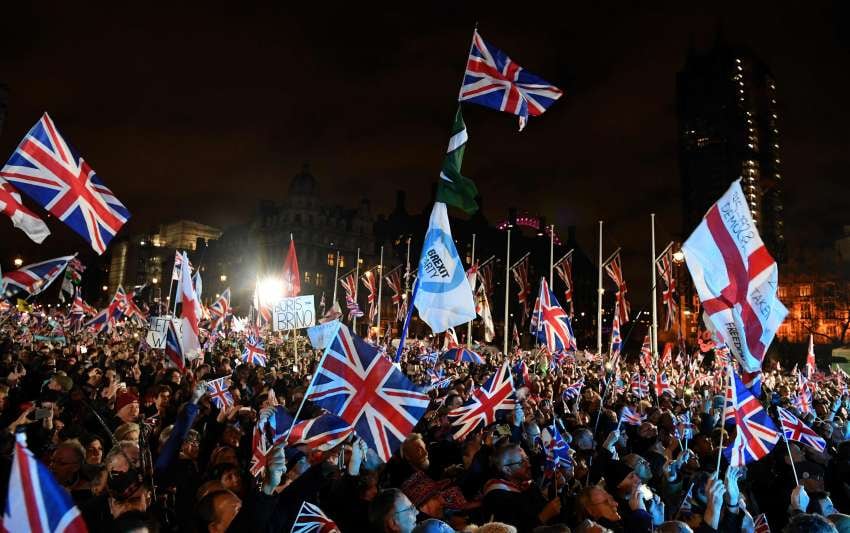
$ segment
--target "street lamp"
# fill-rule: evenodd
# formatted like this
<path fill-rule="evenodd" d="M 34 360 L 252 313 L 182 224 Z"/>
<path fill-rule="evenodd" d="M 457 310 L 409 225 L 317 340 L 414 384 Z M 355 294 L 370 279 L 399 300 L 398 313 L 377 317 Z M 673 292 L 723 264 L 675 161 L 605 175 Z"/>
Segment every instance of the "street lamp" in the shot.
<path fill-rule="evenodd" d="M 23 261 L 20 257 L 16 257 L 18 258 L 15 258 L 13 262 L 14 262 L 15 267 L 21 267 L 23 263 Z"/>
<path fill-rule="evenodd" d="M 151 281 L 154 285 L 158 283 L 158 278 L 154 277 L 153 277 Z"/>
<path fill-rule="evenodd" d="M 677 250 L 679 251 L 674 252 L 672 256 L 675 263 L 680 264 L 684 261 L 684 254 L 681 250 Z"/>
<path fill-rule="evenodd" d="M 223 283 L 227 281 L 227 275 L 223 274 L 221 275 L 220 276 L 220 281 Z"/>
<path fill-rule="evenodd" d="M 102 291 L 106 292 L 108 290 L 108 286 L 107 285 L 103 285 L 102 287 Z"/>

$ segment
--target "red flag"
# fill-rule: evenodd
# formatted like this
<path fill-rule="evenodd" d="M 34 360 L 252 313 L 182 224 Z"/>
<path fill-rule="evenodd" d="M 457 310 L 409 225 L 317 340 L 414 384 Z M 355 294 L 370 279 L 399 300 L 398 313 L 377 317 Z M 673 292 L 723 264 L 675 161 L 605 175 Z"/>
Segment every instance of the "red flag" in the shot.
<path fill-rule="evenodd" d="M 290 240 L 289 250 L 283 267 L 284 297 L 291 297 L 298 296 L 301 290 L 300 283 L 300 278 L 294 240 Z"/>

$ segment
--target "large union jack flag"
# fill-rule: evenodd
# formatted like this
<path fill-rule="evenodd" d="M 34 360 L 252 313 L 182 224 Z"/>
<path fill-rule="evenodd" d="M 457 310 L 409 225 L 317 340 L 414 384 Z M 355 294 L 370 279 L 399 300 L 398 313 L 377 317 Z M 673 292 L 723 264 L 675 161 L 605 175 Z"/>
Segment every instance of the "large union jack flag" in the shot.
<path fill-rule="evenodd" d="M 508 412 L 514 409 L 515 404 L 514 393 L 514 387 L 510 369 L 506 360 L 500 368 L 485 384 L 474 391 L 468 401 L 463 405 L 449 412 L 448 415 L 453 425 L 457 428 L 454 434 L 456 440 L 463 441 L 469 434 L 480 426 L 485 426 L 494 423 L 499 412 Z"/>
<path fill-rule="evenodd" d="M 0 529 L 5 532 L 21 532 L 86 533 L 87 528 L 78 508 L 74 504 L 69 494 L 55 479 L 47 467 L 36 459 L 32 452 L 26 447 L 26 439 L 23 433 L 17 433 L 5 508 Z"/>
<path fill-rule="evenodd" d="M 533 323 L 536 327 L 532 331 L 539 342 L 544 343 L 550 352 L 562 350 L 576 350 L 576 343 L 569 317 L 565 311 L 560 306 L 553 292 L 549 290 L 546 278 L 541 278 L 540 293 L 535 305 L 533 314 L 534 318 Z"/>
<path fill-rule="evenodd" d="M 386 358 L 382 356 L 377 347 L 370 345 L 352 333 L 344 324 L 340 324 L 339 330 L 330 344 L 310 384 L 308 398 L 320 407 L 341 418 L 354 427 L 358 435 L 386 462 L 406 437 L 410 434 L 430 403 L 427 394 L 416 392 L 413 384 Z"/>
<path fill-rule="evenodd" d="M 290 533 L 339 533 L 339 529 L 335 523 L 325 515 L 319 507 L 306 501 L 303 501 Z"/>
<path fill-rule="evenodd" d="M 361 276 L 361 280 L 364 285 L 369 291 L 367 295 L 367 302 L 369 306 L 368 314 L 370 323 L 374 322 L 377 316 L 378 294 L 378 284 L 379 276 L 377 276 L 370 270 L 365 273 Z"/>
<path fill-rule="evenodd" d="M 104 332 L 110 332 L 123 315 L 123 308 L 126 295 L 123 287 L 119 286 L 109 304 L 92 318 L 83 326 L 96 334 Z"/>
<path fill-rule="evenodd" d="M 730 369 L 729 373 L 729 382 L 726 392 L 725 422 L 734 422 L 737 430 L 735 439 L 723 452 L 731 466 L 742 466 L 751 462 L 757 461 L 764 457 L 772 450 L 779 438 L 779 433 L 762 405 L 744 385 L 738 375 Z"/>
<path fill-rule="evenodd" d="M 43 207 L 68 225 L 86 240 L 98 254 L 102 254 L 111 240 L 130 217 L 129 211 L 100 180 L 88 163 L 73 150 L 60 133 L 46 112 L 23 139 L 0 173 L 2 177 L 6 178 Z"/>
<path fill-rule="evenodd" d="M 228 286 L 209 308 L 209 311 L 211 319 L 210 331 L 213 332 L 221 328 L 227 317 L 231 313 L 230 302 L 230 289 Z"/>
<path fill-rule="evenodd" d="M 622 339 L 620 329 L 620 320 L 619 315 L 618 306 L 615 302 L 615 310 L 613 315 L 612 324 L 611 340 L 609 353 L 612 358 L 619 356 L 622 348 Z"/>
<path fill-rule="evenodd" d="M 800 442 L 811 447 L 819 452 L 823 452 L 826 447 L 826 441 L 795 416 L 793 413 L 781 407 L 777 407 L 781 426 L 786 439 Z"/>
<path fill-rule="evenodd" d="M 561 90 L 535 75 L 530 73 L 514 62 L 503 52 L 484 41 L 476 30 L 473 36 L 473 40 L 466 67 L 465 75 L 458 100 L 471 102 L 487 107 L 519 116 L 520 131 L 525 127 L 528 116 L 539 116 L 563 94 Z"/>
<path fill-rule="evenodd" d="M 620 324 L 624 324 L 629 322 L 630 307 L 626 297 L 627 287 L 623 274 L 619 250 L 604 266 L 606 272 L 611 278 L 617 286 L 616 299 L 616 309 L 619 313 Z"/>
<path fill-rule="evenodd" d="M 11 286 L 26 292 L 31 295 L 37 295 L 48 287 L 56 280 L 66 267 L 69 261 L 76 256 L 72 255 L 48 260 L 25 266 L 17 270 L 5 273 L 2 278 L 2 284 L 8 290 Z"/>

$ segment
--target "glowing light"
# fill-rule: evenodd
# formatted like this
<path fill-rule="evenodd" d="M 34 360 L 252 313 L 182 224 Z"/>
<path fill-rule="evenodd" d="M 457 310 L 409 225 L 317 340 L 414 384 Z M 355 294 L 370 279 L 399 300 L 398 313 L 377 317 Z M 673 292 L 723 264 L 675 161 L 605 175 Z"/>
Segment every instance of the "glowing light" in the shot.
<path fill-rule="evenodd" d="M 684 260 L 684 253 L 680 250 L 673 253 L 673 261 L 677 263 L 682 263 Z"/>
<path fill-rule="evenodd" d="M 17 267 L 21 267 L 23 263 L 23 260 L 20 258 L 15 258 L 14 261 L 14 265 Z"/>
<path fill-rule="evenodd" d="M 273 304 L 278 302 L 283 297 L 284 291 L 284 284 L 278 277 L 266 277 L 261 280 L 258 286 L 258 295 L 261 302 L 265 304 Z"/>

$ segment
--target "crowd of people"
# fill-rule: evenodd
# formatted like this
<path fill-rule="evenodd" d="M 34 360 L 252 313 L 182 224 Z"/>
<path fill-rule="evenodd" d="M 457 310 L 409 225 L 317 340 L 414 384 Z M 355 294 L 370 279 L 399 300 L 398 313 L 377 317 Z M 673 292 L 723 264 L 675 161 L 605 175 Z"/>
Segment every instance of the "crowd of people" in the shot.
<path fill-rule="evenodd" d="M 320 409 L 303 399 L 321 354 L 304 340 L 297 344 L 271 332 L 264 333 L 267 355 L 265 366 L 241 363 L 244 333 L 224 332 L 181 371 L 145 342 L 145 330 L 126 323 L 98 336 L 85 332 L 56 336 L 56 324 L 66 319 L 56 310 L 10 310 L 0 315 L 0 424 L 3 428 L 0 480 L 9 478 L 16 432 L 25 432 L 27 445 L 72 497 L 90 531 L 291 531 L 304 502 L 314 505 L 343 532 L 605 532 L 768 531 L 812 532 L 850 531 L 850 483 L 850 399 L 843 374 L 826 369 L 811 377 L 811 408 L 800 407 L 797 371 L 766 363 L 758 399 L 773 418 L 779 406 L 792 411 L 827 442 L 823 452 L 794 440 L 781 440 L 766 456 L 745 466 L 732 466 L 718 450 L 736 438 L 736 426 L 723 424 L 727 377 L 712 348 L 666 362 L 671 391 L 658 395 L 630 387 L 631 375 L 657 371 L 624 356 L 615 360 L 583 353 L 554 355 L 534 348 L 506 355 L 482 349 L 483 364 L 446 361 L 435 348 L 423 342 L 408 342 L 399 367 L 431 400 L 428 410 L 386 463 L 356 433 L 328 450 L 278 444 L 267 451 L 261 468 L 251 475 L 255 426 L 281 408 L 303 420 L 320 415 Z M 457 439 L 451 416 L 507 359 L 513 371 L 515 403 L 492 421 Z M 218 408 L 208 392 L 207 382 L 226 376 L 233 403 Z M 637 416 L 624 421 L 624 408 Z"/>

